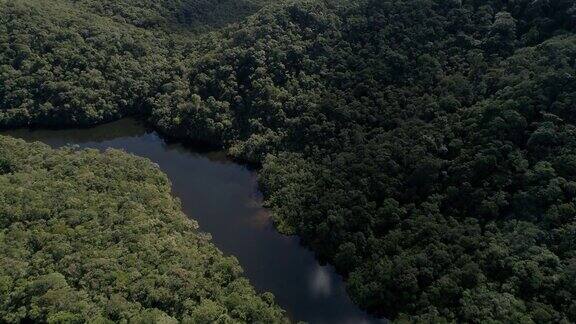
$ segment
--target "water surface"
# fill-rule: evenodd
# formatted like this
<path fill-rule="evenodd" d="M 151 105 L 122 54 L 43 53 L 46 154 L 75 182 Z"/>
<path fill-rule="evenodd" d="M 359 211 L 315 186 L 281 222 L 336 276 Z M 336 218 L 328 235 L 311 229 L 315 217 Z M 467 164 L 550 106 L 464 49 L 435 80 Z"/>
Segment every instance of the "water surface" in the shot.
<path fill-rule="evenodd" d="M 236 256 L 253 285 L 261 292 L 269 291 L 274 294 L 279 305 L 286 310 L 293 320 L 315 323 L 371 323 L 377 321 L 357 308 L 347 296 L 342 279 L 331 266 L 320 265 L 312 252 L 300 245 L 297 237 L 280 235 L 273 227 L 268 213 L 261 205 L 261 195 L 257 188 L 256 174 L 244 166 L 232 162 L 221 152 L 201 152 L 179 144 L 167 142 L 155 132 L 131 119 L 124 120 L 88 129 L 44 130 L 15 130 L 1 133 L 30 141 L 41 141 L 55 148 L 67 145 L 77 145 L 82 148 L 117 148 L 136 155 L 148 158 L 158 164 L 171 180 L 174 195 L 181 199 L 184 212 L 198 222 L 202 231 L 210 233 L 214 243 L 227 255 Z"/>

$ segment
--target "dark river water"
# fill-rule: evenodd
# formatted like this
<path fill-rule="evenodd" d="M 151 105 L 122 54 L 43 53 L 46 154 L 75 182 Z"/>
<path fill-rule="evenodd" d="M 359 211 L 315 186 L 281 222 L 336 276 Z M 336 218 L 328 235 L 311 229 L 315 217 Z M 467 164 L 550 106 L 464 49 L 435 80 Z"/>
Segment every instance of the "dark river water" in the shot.
<path fill-rule="evenodd" d="M 133 119 L 125 119 L 120 121 L 88 129 L 46 130 L 15 130 L 1 133 L 30 141 L 41 141 L 53 147 L 77 145 L 83 148 L 116 148 L 149 159 L 158 164 L 171 180 L 173 192 L 182 202 L 183 209 L 186 214 L 198 221 L 201 230 L 211 234 L 214 242 L 225 254 L 237 257 L 247 276 L 259 292 L 269 291 L 274 294 L 279 305 L 285 309 L 293 320 L 314 323 L 372 323 L 378 321 L 357 308 L 347 296 L 342 278 L 336 274 L 333 267 L 319 264 L 312 252 L 300 245 L 297 237 L 280 235 L 273 227 L 268 213 L 261 205 L 261 196 L 257 187 L 256 174 L 244 166 L 232 162 L 221 152 L 202 152 L 177 144 L 168 143 L 155 132 L 148 129 Z"/>

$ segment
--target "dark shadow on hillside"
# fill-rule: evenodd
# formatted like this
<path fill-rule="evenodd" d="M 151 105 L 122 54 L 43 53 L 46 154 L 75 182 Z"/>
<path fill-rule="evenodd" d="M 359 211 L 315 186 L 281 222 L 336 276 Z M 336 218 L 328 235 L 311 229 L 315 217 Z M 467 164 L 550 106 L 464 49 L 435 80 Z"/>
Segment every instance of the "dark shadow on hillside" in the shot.
<path fill-rule="evenodd" d="M 80 0 L 73 3 L 78 9 L 87 8 L 91 12 L 104 17 L 109 17 L 118 22 L 131 24 L 137 27 L 146 29 L 167 28 L 172 31 L 181 30 L 192 30 L 203 31 L 218 28 L 241 21 L 261 8 L 265 5 L 273 2 L 273 0 L 167 0 L 160 2 L 153 0 L 103 0 L 96 2 L 89 0 Z"/>
<path fill-rule="evenodd" d="M 194 1 L 187 1 L 182 4 L 182 8 L 176 14 L 176 20 L 179 24 L 195 28 L 203 29 L 208 28 L 218 28 L 241 21 L 261 8 L 263 4 L 263 1 L 243 0 L 198 0 Z"/>

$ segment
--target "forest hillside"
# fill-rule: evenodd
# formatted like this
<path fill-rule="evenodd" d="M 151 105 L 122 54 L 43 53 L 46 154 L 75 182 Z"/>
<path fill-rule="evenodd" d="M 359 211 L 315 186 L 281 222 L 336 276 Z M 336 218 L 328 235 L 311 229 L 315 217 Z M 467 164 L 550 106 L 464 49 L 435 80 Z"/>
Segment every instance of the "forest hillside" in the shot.
<path fill-rule="evenodd" d="M 87 0 L 78 3 L 60 0 L 47 4 L 54 16 L 39 8 L 42 0 L 10 0 L 1 3 L 0 49 L 0 126 L 9 127 L 28 125 L 90 125 L 130 115 L 140 116 L 165 134 L 182 140 L 202 142 L 227 149 L 231 157 L 260 166 L 260 184 L 280 231 L 299 235 L 321 258 L 330 262 L 347 278 L 349 292 L 356 303 L 375 314 L 401 320 L 476 322 L 576 322 L 576 4 L 571 0 L 481 0 L 321 0 L 245 2 L 239 20 L 228 18 L 232 11 L 199 10 L 204 1 L 119 2 L 102 8 Z M 182 15 L 182 3 L 195 8 L 192 15 Z"/>

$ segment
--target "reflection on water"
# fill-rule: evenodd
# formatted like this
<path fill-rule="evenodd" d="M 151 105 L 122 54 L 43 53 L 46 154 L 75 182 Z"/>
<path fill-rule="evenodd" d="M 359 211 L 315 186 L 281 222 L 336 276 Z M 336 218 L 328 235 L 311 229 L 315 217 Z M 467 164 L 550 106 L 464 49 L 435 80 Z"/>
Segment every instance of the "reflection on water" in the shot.
<path fill-rule="evenodd" d="M 139 124 L 129 119 L 125 119 L 105 125 L 97 127 L 85 129 L 63 129 L 59 130 L 41 129 L 36 130 L 22 129 L 4 131 L 1 133 L 18 138 L 22 138 L 28 141 L 40 141 L 57 147 L 69 144 L 99 143 L 112 140 L 119 138 L 134 137 L 140 137 L 146 134 L 147 130 Z M 110 125 L 113 127 L 106 127 Z"/>
<path fill-rule="evenodd" d="M 369 323 L 377 321 L 358 309 L 347 296 L 343 282 L 331 266 L 321 266 L 311 252 L 300 245 L 297 237 L 280 235 L 272 226 L 269 213 L 261 206 L 261 195 L 257 189 L 256 174 L 245 167 L 229 161 L 222 152 L 196 152 L 180 144 L 168 143 L 155 132 L 148 130 L 136 121 L 127 119 L 89 129 L 49 130 L 16 130 L 2 133 L 30 141 L 41 141 L 54 147 L 77 145 L 83 148 L 105 149 L 111 147 L 148 158 L 159 165 L 172 181 L 173 192 L 182 202 L 183 211 L 199 223 L 201 230 L 211 234 L 214 242 L 225 254 L 236 256 L 244 269 L 245 274 L 259 291 L 269 291 L 274 294 L 279 305 L 286 309 L 293 319 L 307 321 L 311 323 Z"/>
<path fill-rule="evenodd" d="M 267 211 L 263 209 L 258 209 L 251 217 L 247 219 L 249 223 L 249 225 L 258 228 L 262 229 L 269 225 L 271 221 L 270 215 Z"/>
<path fill-rule="evenodd" d="M 324 266 L 317 265 L 316 269 L 313 272 L 311 278 L 311 282 L 310 286 L 312 287 L 312 291 L 316 297 L 321 297 L 319 298 L 325 297 L 330 295 L 332 291 L 332 285 L 329 270 Z"/>

